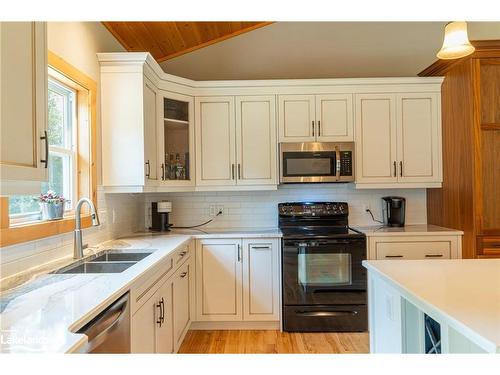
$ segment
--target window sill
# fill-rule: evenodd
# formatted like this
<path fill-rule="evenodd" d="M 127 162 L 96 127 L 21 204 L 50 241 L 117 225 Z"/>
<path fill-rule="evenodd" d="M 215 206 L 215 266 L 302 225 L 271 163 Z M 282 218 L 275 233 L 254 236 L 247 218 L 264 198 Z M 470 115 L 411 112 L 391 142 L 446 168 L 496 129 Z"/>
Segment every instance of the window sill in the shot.
<path fill-rule="evenodd" d="M 3 247 L 41 239 L 48 237 L 59 235 L 73 231 L 75 226 L 75 217 L 66 217 L 60 220 L 33 222 L 24 224 L 20 224 L 6 228 L 0 229 L 0 247 Z M 89 215 L 82 216 L 82 228 L 87 228 L 91 226 L 91 220 Z"/>

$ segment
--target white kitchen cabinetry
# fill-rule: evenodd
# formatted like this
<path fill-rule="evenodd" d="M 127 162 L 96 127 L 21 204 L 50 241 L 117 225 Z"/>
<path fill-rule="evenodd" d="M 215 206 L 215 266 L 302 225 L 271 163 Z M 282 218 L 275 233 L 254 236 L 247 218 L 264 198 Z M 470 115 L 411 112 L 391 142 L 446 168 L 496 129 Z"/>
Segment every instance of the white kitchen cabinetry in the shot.
<path fill-rule="evenodd" d="M 435 235 L 431 234 L 423 236 L 400 236 L 396 235 L 378 236 L 373 236 L 368 238 L 368 259 L 378 259 L 382 260 L 397 259 L 454 259 L 461 258 L 461 249 L 462 235 Z"/>
<path fill-rule="evenodd" d="M 164 282 L 159 288 L 132 317 L 131 324 L 131 347 L 132 353 L 173 353 L 174 343 L 172 313 L 172 282 L 169 280 Z"/>
<path fill-rule="evenodd" d="M 158 158 L 159 162 L 158 171 L 160 186 L 169 187 L 175 187 L 194 186 L 195 182 L 194 138 L 194 101 L 193 97 L 176 93 L 164 91 L 159 91 L 157 107 L 159 108 L 158 117 Z M 156 152 L 156 148 L 152 151 Z"/>
<path fill-rule="evenodd" d="M 196 270 L 197 321 L 238 321 L 242 320 L 242 288 L 241 284 L 242 276 L 242 252 L 240 239 L 207 239 L 197 241 L 197 246 L 196 259 L 197 263 Z"/>
<path fill-rule="evenodd" d="M 278 244 L 276 239 L 243 239 L 243 320 L 248 321 L 268 321 L 279 320 L 279 277 L 278 273 L 279 267 L 278 250 Z"/>
<path fill-rule="evenodd" d="M 197 242 L 197 264 L 196 273 L 197 321 L 214 322 L 279 321 L 279 244 L 277 239 L 203 239 Z"/>
<path fill-rule="evenodd" d="M 172 321 L 173 319 L 173 331 L 174 351 L 178 351 L 179 348 L 189 328 L 191 322 L 192 298 L 194 291 L 192 288 L 192 282 L 194 275 L 194 264 L 191 257 L 190 260 L 184 263 L 176 272 L 172 278 L 173 308 Z"/>
<path fill-rule="evenodd" d="M 196 169 L 197 173 L 196 186 L 277 186 L 277 154 L 275 108 L 275 96 L 225 96 L 223 97 L 196 97 Z"/>
<path fill-rule="evenodd" d="M 214 186 L 235 185 L 236 181 L 235 161 L 236 157 L 235 152 L 235 122 L 234 101 L 234 97 L 197 97 L 195 102 L 196 104 L 196 151 L 197 155 L 196 162 L 197 178 L 196 185 Z"/>
<path fill-rule="evenodd" d="M 153 80 L 155 76 L 147 73 L 142 60 L 130 62 L 122 65 L 107 65 L 104 57 L 98 56 L 101 60 L 101 106 L 102 140 L 102 178 L 104 187 L 121 191 L 149 191 L 156 185 L 158 177 L 156 119 L 158 90 Z"/>
<path fill-rule="evenodd" d="M 422 187 L 440 187 L 442 179 L 441 166 L 441 129 L 441 121 L 439 97 L 436 93 L 382 94 L 357 94 L 355 99 L 356 115 L 356 187 L 361 188 Z"/>
<path fill-rule="evenodd" d="M 0 22 L 0 105 L 0 173 L 2 177 L 2 183 L 6 180 L 25 181 L 46 181 L 48 177 L 47 170 L 48 147 L 47 130 L 47 49 L 46 22 Z"/>
<path fill-rule="evenodd" d="M 281 95 L 278 97 L 279 103 L 279 138 L 280 142 L 340 142 L 353 141 L 354 134 L 353 129 L 353 117 L 352 94 L 325 94 L 321 95 Z"/>
<path fill-rule="evenodd" d="M 131 348 L 133 353 L 168 353 L 177 352 L 190 326 L 193 314 L 194 296 L 194 258 L 192 248 L 195 244 L 191 241 L 188 245 L 182 246 L 177 249 L 149 273 L 143 276 L 131 290 L 130 294 L 132 303 L 131 308 Z"/>

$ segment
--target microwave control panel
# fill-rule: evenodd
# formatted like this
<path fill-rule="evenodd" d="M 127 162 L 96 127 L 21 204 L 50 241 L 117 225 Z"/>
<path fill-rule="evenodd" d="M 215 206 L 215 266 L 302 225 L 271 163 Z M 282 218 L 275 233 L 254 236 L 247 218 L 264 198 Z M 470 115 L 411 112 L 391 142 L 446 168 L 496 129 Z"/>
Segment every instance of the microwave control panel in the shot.
<path fill-rule="evenodd" d="M 352 161 L 352 151 L 340 151 L 340 175 L 343 176 L 352 176 L 353 172 Z"/>

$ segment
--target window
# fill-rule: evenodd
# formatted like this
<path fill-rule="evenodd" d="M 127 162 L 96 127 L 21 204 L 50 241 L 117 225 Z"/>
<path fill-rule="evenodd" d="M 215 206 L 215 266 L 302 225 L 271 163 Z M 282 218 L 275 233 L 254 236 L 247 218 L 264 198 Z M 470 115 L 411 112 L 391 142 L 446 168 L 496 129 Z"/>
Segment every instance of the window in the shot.
<path fill-rule="evenodd" d="M 76 114 L 76 91 L 58 80 L 49 76 L 48 89 L 48 127 L 49 149 L 48 181 L 41 184 L 41 194 L 51 190 L 68 200 L 65 207 L 66 213 L 72 210 L 77 193 L 77 164 L 77 132 L 76 127 L 77 123 Z M 27 195 L 9 196 L 9 217 L 12 224 L 24 223 L 41 219 L 40 207 L 35 196 Z"/>

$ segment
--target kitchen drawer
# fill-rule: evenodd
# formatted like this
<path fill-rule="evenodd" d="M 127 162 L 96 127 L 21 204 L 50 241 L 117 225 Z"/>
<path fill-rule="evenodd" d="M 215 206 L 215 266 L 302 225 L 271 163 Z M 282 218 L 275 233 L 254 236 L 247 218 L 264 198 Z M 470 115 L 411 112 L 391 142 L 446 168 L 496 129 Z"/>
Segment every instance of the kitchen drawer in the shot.
<path fill-rule="evenodd" d="M 429 241 L 407 242 L 402 241 L 400 242 L 378 242 L 375 244 L 376 248 L 376 259 L 451 259 L 451 243 L 448 241 Z"/>
<path fill-rule="evenodd" d="M 176 249 L 172 256 L 173 257 L 174 267 L 176 269 L 187 260 L 190 256 L 192 252 L 192 241 L 190 241 L 190 242 Z"/>

